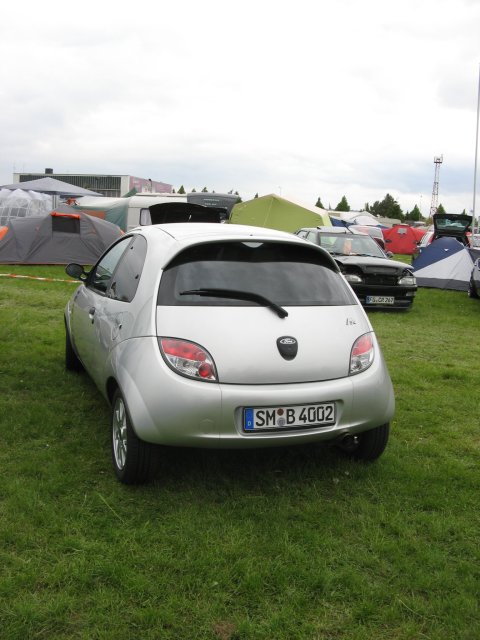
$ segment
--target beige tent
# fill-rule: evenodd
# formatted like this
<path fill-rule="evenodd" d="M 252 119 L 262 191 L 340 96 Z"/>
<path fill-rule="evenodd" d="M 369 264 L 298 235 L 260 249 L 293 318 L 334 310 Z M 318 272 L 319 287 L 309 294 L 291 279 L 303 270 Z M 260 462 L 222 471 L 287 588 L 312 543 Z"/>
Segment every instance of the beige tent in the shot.
<path fill-rule="evenodd" d="M 294 232 L 300 228 L 304 227 L 331 226 L 331 222 L 327 211 L 318 207 L 287 200 L 275 194 L 271 194 L 236 204 L 233 208 L 230 216 L 229 223 L 250 225 L 275 229 L 290 232 Z"/>

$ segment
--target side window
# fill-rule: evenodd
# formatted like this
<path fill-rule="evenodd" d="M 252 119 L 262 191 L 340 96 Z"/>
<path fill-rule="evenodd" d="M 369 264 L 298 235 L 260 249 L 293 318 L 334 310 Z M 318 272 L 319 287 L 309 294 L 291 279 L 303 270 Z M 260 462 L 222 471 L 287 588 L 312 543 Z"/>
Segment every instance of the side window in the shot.
<path fill-rule="evenodd" d="M 143 236 L 137 235 L 122 256 L 120 261 L 111 281 L 110 289 L 107 295 L 117 300 L 128 302 L 132 301 L 137 290 L 146 257 L 147 247 L 147 242 Z"/>
<path fill-rule="evenodd" d="M 307 232 L 303 230 L 301 230 L 296 233 L 296 235 L 297 235 L 301 238 L 305 239 L 307 235 Z"/>
<path fill-rule="evenodd" d="M 317 232 L 315 231 L 311 231 L 307 233 L 306 239 L 309 241 L 313 243 L 317 244 Z"/>
<path fill-rule="evenodd" d="M 109 286 L 112 276 L 119 261 L 123 253 L 132 240 L 131 236 L 123 239 L 113 246 L 111 250 L 107 252 L 96 266 L 89 276 L 88 285 L 89 286 L 105 294 Z"/>

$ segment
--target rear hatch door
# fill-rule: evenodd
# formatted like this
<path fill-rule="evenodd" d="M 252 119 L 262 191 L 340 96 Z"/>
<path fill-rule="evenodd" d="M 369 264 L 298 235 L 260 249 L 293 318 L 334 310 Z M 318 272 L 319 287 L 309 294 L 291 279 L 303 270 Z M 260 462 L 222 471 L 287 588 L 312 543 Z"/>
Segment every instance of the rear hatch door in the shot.
<path fill-rule="evenodd" d="M 162 274 L 157 303 L 157 336 L 187 340 L 198 344 L 209 352 L 216 364 L 219 382 L 235 384 L 258 384 L 297 383 L 340 378 L 348 375 L 351 350 L 356 338 L 372 329 L 365 313 L 329 254 L 309 244 L 229 241 L 196 245 L 178 254 Z M 297 344 L 295 357 L 289 357 L 288 346 Z M 250 300 L 246 294 L 254 294 Z"/>
<path fill-rule="evenodd" d="M 434 239 L 442 237 L 453 237 L 467 245 L 467 230 L 470 230 L 472 222 L 472 216 L 462 214 L 458 215 L 452 214 L 438 214 L 438 213 L 433 216 L 434 231 Z"/>

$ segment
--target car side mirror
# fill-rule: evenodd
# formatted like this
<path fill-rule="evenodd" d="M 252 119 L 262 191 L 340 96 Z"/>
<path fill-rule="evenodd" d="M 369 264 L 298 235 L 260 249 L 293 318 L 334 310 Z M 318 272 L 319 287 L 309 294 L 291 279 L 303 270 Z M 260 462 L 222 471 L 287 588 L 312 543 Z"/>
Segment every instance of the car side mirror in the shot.
<path fill-rule="evenodd" d="M 71 263 L 66 266 L 65 270 L 68 275 L 74 278 L 82 281 L 86 280 L 88 274 L 84 269 L 84 267 L 76 263 Z"/>
<path fill-rule="evenodd" d="M 394 253 L 390 251 L 387 251 L 385 252 L 388 258 L 391 259 L 394 255 Z"/>

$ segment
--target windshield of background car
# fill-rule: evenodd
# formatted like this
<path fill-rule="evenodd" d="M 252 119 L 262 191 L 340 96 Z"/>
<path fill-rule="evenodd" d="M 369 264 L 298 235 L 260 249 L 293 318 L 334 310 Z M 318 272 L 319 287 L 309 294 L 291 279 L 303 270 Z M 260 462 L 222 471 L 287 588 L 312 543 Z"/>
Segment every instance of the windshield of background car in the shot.
<path fill-rule="evenodd" d="M 318 244 L 322 247 L 327 250 L 333 255 L 351 255 L 368 256 L 384 258 L 386 257 L 374 239 L 366 235 L 342 234 L 322 234 L 318 234 Z"/>
<path fill-rule="evenodd" d="M 338 306 L 358 304 L 348 286 L 323 254 L 306 246 L 285 243 L 231 241 L 196 245 L 185 250 L 174 258 L 162 274 L 157 303 L 166 306 L 253 306 L 255 302 L 215 296 L 181 295 L 181 292 L 195 289 L 220 288 L 252 293 L 265 297 L 279 305 L 292 306 Z"/>
<path fill-rule="evenodd" d="M 435 215 L 433 219 L 437 231 L 448 232 L 448 231 L 457 233 L 466 231 L 470 225 L 472 220 L 471 216 L 459 216 Z"/>

